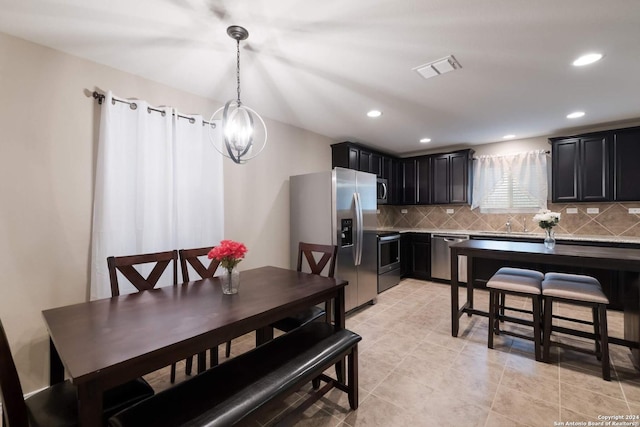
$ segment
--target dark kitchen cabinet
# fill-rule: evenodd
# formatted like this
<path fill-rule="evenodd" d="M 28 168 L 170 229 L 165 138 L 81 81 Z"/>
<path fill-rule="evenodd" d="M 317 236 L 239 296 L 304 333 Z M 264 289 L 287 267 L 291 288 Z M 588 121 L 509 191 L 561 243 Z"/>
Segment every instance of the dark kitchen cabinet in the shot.
<path fill-rule="evenodd" d="M 374 174 L 379 178 L 383 178 L 383 158 L 380 154 L 376 153 L 371 153 L 369 169 L 369 172 Z"/>
<path fill-rule="evenodd" d="M 412 237 L 411 247 L 412 277 L 416 279 L 427 280 L 431 278 L 430 270 L 431 262 L 430 249 L 431 251 L 430 234 L 426 233 L 414 233 Z"/>
<path fill-rule="evenodd" d="M 431 203 L 431 156 L 423 156 L 416 159 L 416 204 L 427 204 Z"/>
<path fill-rule="evenodd" d="M 359 170 L 360 164 L 360 149 L 356 146 L 352 145 L 349 143 L 340 143 L 331 145 L 332 151 L 332 168 L 339 167 L 351 169 L 355 170 Z"/>
<path fill-rule="evenodd" d="M 412 255 L 411 257 L 412 249 L 412 233 L 401 233 L 400 246 L 401 278 L 410 277 L 410 273 L 412 269 Z"/>
<path fill-rule="evenodd" d="M 372 153 L 361 149 L 359 155 L 358 170 L 361 171 L 370 173 L 371 171 L 371 167 Z"/>
<path fill-rule="evenodd" d="M 639 165 L 640 161 L 640 128 L 631 128 L 613 132 L 614 186 L 614 199 L 617 201 L 636 201 L 640 200 L 640 169 Z"/>
<path fill-rule="evenodd" d="M 408 158 L 404 159 L 399 159 L 396 163 L 396 168 L 393 181 L 393 186 L 395 197 L 394 203 L 404 205 L 416 203 L 416 160 L 413 158 Z"/>
<path fill-rule="evenodd" d="M 393 164 L 394 160 L 393 159 L 389 157 L 383 156 L 381 162 L 382 160 L 382 175 L 381 177 L 386 179 L 390 182 L 388 183 L 391 184 L 392 176 Z"/>
<path fill-rule="evenodd" d="M 557 139 L 552 139 L 552 201 L 557 202 L 599 202 L 612 200 L 611 193 L 610 150 L 610 141 L 607 133 L 581 137 Z"/>
<path fill-rule="evenodd" d="M 375 174 L 379 178 L 383 178 L 390 179 L 391 173 L 391 158 L 383 154 L 366 148 L 357 144 L 349 142 L 344 142 L 331 145 L 332 151 L 332 168 L 341 167 Z"/>
<path fill-rule="evenodd" d="M 426 233 L 403 233 L 401 236 L 401 276 L 425 280 L 430 280 L 430 234 Z"/>
<path fill-rule="evenodd" d="M 436 204 L 460 204 L 469 203 L 470 199 L 472 156 L 474 150 L 464 150 L 456 152 L 431 156 L 431 203 Z"/>

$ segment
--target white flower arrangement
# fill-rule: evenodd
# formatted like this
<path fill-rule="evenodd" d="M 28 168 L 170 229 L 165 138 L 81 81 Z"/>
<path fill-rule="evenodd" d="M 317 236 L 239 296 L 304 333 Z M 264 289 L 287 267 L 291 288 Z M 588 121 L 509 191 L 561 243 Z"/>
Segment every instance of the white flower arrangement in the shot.
<path fill-rule="evenodd" d="M 558 224 L 561 217 L 561 214 L 557 212 L 553 212 L 549 210 L 541 210 L 533 217 L 533 221 L 537 222 L 540 228 L 551 230 L 554 226 Z"/>

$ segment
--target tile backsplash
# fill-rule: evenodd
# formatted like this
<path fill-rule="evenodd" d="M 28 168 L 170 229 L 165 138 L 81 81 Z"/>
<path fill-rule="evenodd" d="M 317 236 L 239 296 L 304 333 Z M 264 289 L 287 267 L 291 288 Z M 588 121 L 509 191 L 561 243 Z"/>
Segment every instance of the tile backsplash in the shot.
<path fill-rule="evenodd" d="M 532 220 L 534 213 L 524 214 L 481 214 L 478 209 L 471 210 L 469 205 L 398 206 L 379 205 L 378 226 L 406 229 L 495 231 L 506 231 L 506 222 L 510 219 L 512 232 L 522 232 L 525 228 L 525 221 L 527 230 L 533 232 L 543 232 Z M 604 203 L 548 204 L 548 209 L 562 214 L 560 222 L 556 228 L 556 233 L 584 236 L 609 236 L 640 237 L 640 214 L 629 214 L 629 208 L 640 208 L 640 202 L 631 202 L 627 203 Z M 453 209 L 453 213 L 447 213 L 447 209 Z"/>

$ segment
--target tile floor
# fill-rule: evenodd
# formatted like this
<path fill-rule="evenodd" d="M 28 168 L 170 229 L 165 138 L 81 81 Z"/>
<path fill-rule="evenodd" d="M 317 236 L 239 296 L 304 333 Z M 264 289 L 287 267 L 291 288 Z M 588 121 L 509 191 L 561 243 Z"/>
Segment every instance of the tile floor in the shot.
<path fill-rule="evenodd" d="M 640 373 L 633 368 L 628 348 L 611 346 L 613 381 L 602 381 L 599 362 L 592 356 L 552 347 L 554 364 L 537 363 L 533 358 L 533 343 L 504 335 L 496 338 L 495 349 L 487 350 L 487 319 L 479 316 L 461 318 L 461 334 L 457 339 L 450 336 L 450 289 L 448 285 L 409 279 L 380 295 L 376 305 L 365 307 L 347 317 L 347 327 L 364 337 L 359 347 L 360 408 L 356 411 L 350 411 L 345 394 L 334 389 L 298 418 L 295 426 L 404 426 L 555 426 L 572 421 L 582 423 L 597 422 L 599 416 L 623 415 L 640 415 Z M 250 426 L 270 426 L 300 402 L 311 387 L 307 386 L 280 405 L 246 424 Z M 157 391 L 168 387 L 168 368 L 146 376 Z M 622 336 L 622 314 L 609 311 L 609 329 L 611 335 Z M 232 356 L 253 347 L 254 339 L 252 334 L 233 341 Z M 591 311 L 560 306 L 555 313 L 589 316 Z M 488 307 L 488 293 L 476 290 L 476 307 Z M 526 307 L 526 301 L 509 296 L 508 304 Z M 184 367 L 179 365 L 178 381 L 184 379 Z M 223 349 L 220 345 L 220 361 L 224 360 Z"/>

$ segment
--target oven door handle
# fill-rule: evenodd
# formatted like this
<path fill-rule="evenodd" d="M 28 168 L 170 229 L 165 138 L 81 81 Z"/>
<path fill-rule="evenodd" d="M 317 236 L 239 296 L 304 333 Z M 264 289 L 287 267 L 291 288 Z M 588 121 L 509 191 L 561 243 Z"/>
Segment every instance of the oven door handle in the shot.
<path fill-rule="evenodd" d="M 384 236 L 378 238 L 381 242 L 385 242 L 389 241 L 398 240 L 400 239 L 400 235 L 392 235 L 388 236 Z"/>

